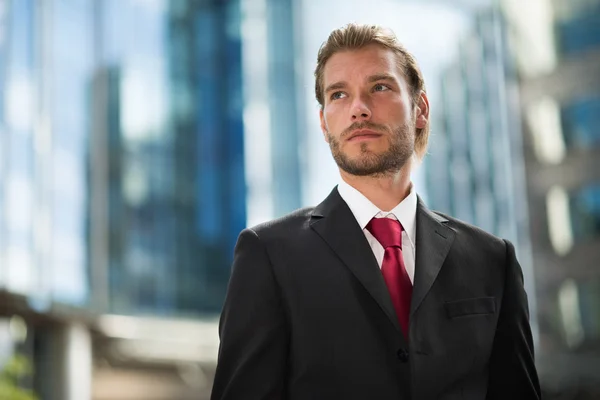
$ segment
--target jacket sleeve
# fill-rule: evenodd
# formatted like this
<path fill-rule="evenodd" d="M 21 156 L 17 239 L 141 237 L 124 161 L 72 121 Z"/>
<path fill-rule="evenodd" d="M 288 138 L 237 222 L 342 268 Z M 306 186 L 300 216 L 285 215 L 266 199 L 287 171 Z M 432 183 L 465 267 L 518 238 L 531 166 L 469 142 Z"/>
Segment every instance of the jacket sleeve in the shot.
<path fill-rule="evenodd" d="M 514 248 L 510 242 L 506 241 L 506 265 L 504 289 L 490 362 L 488 390 L 487 395 L 487 400 L 504 399 L 521 399 L 525 400 L 542 398 L 538 377 L 535 366 L 533 342 L 529 319 L 528 300 L 523 284 L 523 277 L 522 270 L 516 258 Z"/>
<path fill-rule="evenodd" d="M 285 312 L 279 286 L 276 279 L 265 247 L 254 230 L 246 229 L 240 233 L 235 249 L 233 266 L 227 293 L 219 325 L 220 344 L 217 367 L 210 400 L 250 400 L 285 399 L 285 382 L 289 338 Z"/>

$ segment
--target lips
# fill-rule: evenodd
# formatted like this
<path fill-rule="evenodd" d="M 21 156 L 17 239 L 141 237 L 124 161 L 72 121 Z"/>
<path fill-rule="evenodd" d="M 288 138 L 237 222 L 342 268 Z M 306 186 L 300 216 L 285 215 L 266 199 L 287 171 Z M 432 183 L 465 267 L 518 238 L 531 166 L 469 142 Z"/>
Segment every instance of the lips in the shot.
<path fill-rule="evenodd" d="M 364 139 L 375 138 L 380 137 L 382 134 L 376 131 L 370 130 L 359 130 L 352 132 L 352 134 L 348 137 L 348 141 Z"/>

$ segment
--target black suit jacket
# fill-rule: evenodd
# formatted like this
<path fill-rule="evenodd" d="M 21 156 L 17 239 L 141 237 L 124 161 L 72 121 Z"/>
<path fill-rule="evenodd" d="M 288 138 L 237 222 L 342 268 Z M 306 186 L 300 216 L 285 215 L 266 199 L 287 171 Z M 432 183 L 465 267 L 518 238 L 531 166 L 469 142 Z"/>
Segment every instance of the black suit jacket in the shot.
<path fill-rule="evenodd" d="M 468 224 L 431 212 L 419 199 L 416 221 L 416 263 L 408 340 L 402 334 L 380 269 L 363 233 L 347 205 L 335 189 L 318 207 L 299 210 L 282 218 L 241 232 L 236 246 L 232 273 L 220 323 L 220 351 L 212 395 L 212 400 L 246 400 L 263 399 L 310 400 L 489 399 L 540 399 L 540 390 L 534 363 L 533 346 L 522 274 L 511 244 Z"/>

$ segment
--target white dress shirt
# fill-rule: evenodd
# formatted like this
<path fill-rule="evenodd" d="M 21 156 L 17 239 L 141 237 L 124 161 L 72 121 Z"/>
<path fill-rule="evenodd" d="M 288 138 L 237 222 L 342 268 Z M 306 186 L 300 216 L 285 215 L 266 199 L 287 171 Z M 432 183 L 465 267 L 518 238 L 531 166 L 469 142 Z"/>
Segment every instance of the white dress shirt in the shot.
<path fill-rule="evenodd" d="M 344 181 L 342 179 L 338 186 L 338 191 L 343 200 L 347 203 L 363 232 L 375 256 L 380 268 L 381 268 L 385 251 L 383 247 L 366 228 L 367 225 L 372 218 L 389 218 L 398 220 L 402 225 L 404 229 L 402 233 L 402 252 L 405 266 L 410 279 L 414 284 L 415 258 L 416 215 L 417 207 L 417 197 L 412 184 L 409 195 L 389 212 L 382 211 L 357 190 Z"/>

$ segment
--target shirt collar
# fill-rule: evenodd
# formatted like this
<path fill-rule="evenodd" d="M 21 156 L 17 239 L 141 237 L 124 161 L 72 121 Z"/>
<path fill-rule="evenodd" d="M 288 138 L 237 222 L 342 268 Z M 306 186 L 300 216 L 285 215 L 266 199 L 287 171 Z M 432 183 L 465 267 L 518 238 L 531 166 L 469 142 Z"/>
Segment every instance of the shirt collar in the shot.
<path fill-rule="evenodd" d="M 338 192 L 350 209 L 357 221 L 360 227 L 364 230 L 371 219 L 375 217 L 386 217 L 392 214 L 402 225 L 409 237 L 412 243 L 415 243 L 416 229 L 417 196 L 412 183 L 409 195 L 404 199 L 389 212 L 385 212 L 381 210 L 356 189 L 342 179 L 338 185 Z"/>

